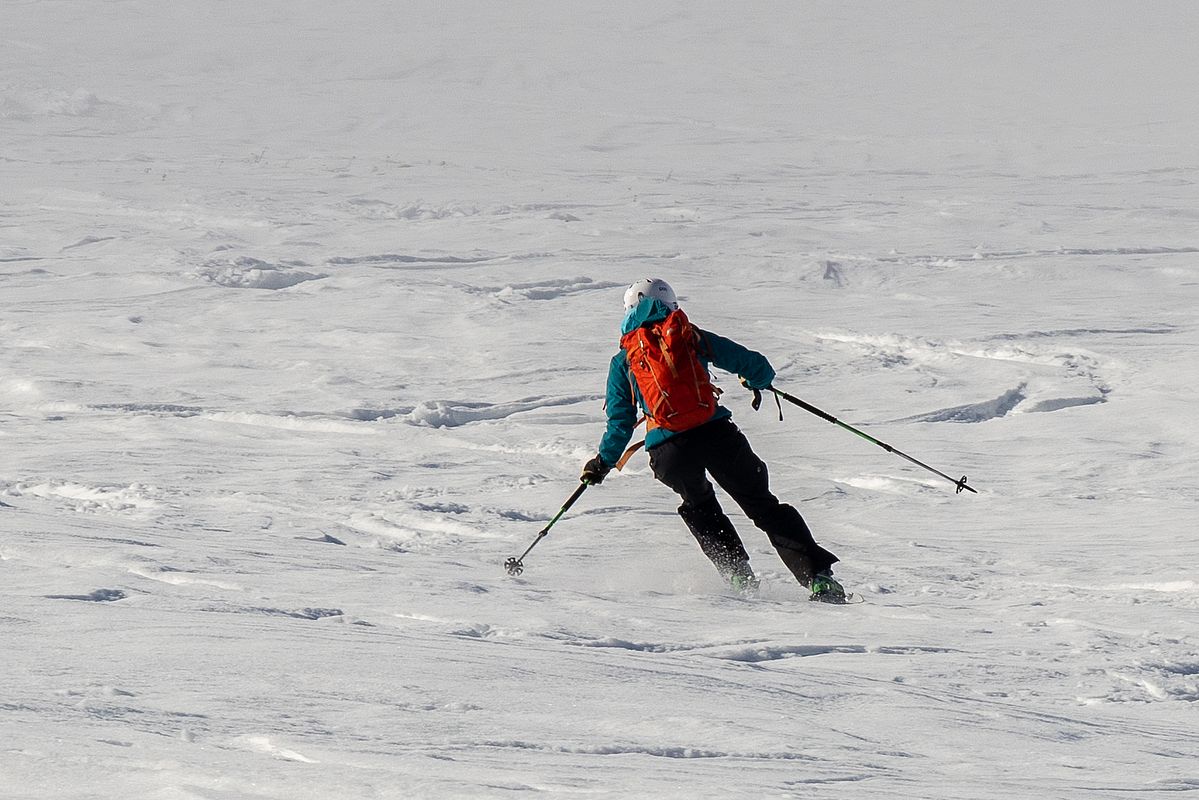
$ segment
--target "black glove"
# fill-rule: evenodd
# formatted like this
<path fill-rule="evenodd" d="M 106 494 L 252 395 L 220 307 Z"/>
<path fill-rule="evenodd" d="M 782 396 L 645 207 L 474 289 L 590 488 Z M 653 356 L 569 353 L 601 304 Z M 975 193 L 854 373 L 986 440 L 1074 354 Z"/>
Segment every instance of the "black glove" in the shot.
<path fill-rule="evenodd" d="M 757 392 L 771 389 L 770 383 L 764 386 L 753 385 L 746 377 L 739 377 L 739 381 L 743 387 L 751 391 Z"/>
<path fill-rule="evenodd" d="M 604 462 L 601 457 L 597 455 L 587 462 L 583 468 L 580 480 L 590 485 L 596 485 L 601 484 L 606 476 L 610 471 L 612 467 Z"/>

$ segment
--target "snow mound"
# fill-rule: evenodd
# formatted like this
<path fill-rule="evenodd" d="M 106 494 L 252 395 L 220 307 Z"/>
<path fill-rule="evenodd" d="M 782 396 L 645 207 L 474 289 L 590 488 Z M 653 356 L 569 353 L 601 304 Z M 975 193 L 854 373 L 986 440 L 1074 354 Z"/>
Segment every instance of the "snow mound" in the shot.
<path fill-rule="evenodd" d="M 397 204 L 370 198 L 354 198 L 345 202 L 342 206 L 347 212 L 364 219 L 377 220 L 433 221 L 456 218 L 465 218 L 479 215 L 480 211 L 477 207 L 452 203 L 434 205 L 421 201 L 402 204 Z"/>
<path fill-rule="evenodd" d="M 594 395 L 569 395 L 561 397 L 538 396 L 525 398 L 511 402 L 495 404 L 482 402 L 433 400 L 420 402 L 412 411 L 402 416 L 405 422 L 418 426 L 440 428 L 451 428 L 463 426 L 471 423 L 500 420 L 522 413 L 557 406 L 564 406 L 597 400 Z"/>
<path fill-rule="evenodd" d="M 81 88 L 70 91 L 48 89 L 7 94 L 0 94 L 0 118 L 27 119 L 56 116 L 65 117 L 90 117 L 101 113 L 105 107 L 111 105 L 92 91 Z"/>
<path fill-rule="evenodd" d="M 34 497 L 55 502 L 67 509 L 79 513 L 133 513 L 154 511 L 163 508 L 162 489 L 136 482 L 127 486 L 92 486 L 70 481 L 49 481 L 41 483 L 19 483 L 9 487 L 4 494 L 14 497 Z"/>
<path fill-rule="evenodd" d="M 230 263 L 211 263 L 199 269 L 195 275 L 222 287 L 274 290 L 286 289 L 308 281 L 318 280 L 329 277 L 325 274 L 307 272 L 282 264 L 274 264 L 248 257 L 240 257 Z"/>

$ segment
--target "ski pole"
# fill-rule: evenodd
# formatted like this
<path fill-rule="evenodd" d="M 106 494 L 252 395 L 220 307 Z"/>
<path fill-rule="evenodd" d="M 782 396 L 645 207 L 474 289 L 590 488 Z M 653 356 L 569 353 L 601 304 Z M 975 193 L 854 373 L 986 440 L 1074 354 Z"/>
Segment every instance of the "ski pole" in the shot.
<path fill-rule="evenodd" d="M 855 434 L 891 453 L 895 454 L 924 469 L 948 480 L 956 486 L 956 493 L 961 493 L 964 489 L 977 494 L 977 490 L 967 484 L 967 476 L 963 475 L 960 479 L 955 479 L 940 471 L 840 420 L 828 413 L 804 401 L 774 387 L 770 385 L 767 389 L 775 394 L 777 398 L 782 398 L 823 419 Z M 753 390 L 755 395 L 754 406 L 755 410 L 760 406 L 760 394 L 759 390 Z"/>
<path fill-rule="evenodd" d="M 518 577 L 523 571 L 523 559 L 548 533 L 553 526 L 578 499 L 590 484 L 584 481 L 575 490 L 562 506 L 558 512 L 542 530 L 519 558 L 508 558 L 504 565 L 509 575 Z"/>

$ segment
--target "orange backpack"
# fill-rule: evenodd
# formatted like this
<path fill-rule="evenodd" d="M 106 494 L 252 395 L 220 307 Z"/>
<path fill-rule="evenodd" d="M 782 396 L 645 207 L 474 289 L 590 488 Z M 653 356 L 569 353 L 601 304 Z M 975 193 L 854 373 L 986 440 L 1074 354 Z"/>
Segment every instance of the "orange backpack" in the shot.
<path fill-rule="evenodd" d="M 686 430 L 708 421 L 716 410 L 717 392 L 712 385 L 707 371 L 698 356 L 699 334 L 682 310 L 674 310 L 664 320 L 641 327 L 621 337 L 621 347 L 625 351 L 631 372 L 645 403 L 648 427 L 661 427 L 674 432 Z"/>

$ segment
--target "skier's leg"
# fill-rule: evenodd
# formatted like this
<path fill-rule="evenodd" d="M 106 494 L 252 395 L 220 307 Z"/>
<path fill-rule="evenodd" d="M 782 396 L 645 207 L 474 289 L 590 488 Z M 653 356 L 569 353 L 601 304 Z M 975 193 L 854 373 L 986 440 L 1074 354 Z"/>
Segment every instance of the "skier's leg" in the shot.
<path fill-rule="evenodd" d="M 751 574 L 748 565 L 748 555 L 737 532 L 713 495 L 711 503 L 703 506 L 691 506 L 684 504 L 679 507 L 678 512 L 699 544 L 702 550 L 722 575 Z"/>
<path fill-rule="evenodd" d="M 784 563 L 802 585 L 810 586 L 816 574 L 830 569 L 838 560 L 836 556 L 816 543 L 803 517 L 793 506 L 781 502 L 770 492 L 767 465 L 754 453 L 747 439 L 731 421 L 712 432 L 707 444 L 713 456 L 707 459 L 709 472 L 719 485 L 729 493 L 755 525 L 765 532 Z"/>
<path fill-rule="evenodd" d="M 682 502 L 677 511 L 705 554 L 723 575 L 752 575 L 748 562 L 748 555 L 734 527 L 720 506 L 701 460 L 693 450 L 691 439 L 675 440 L 671 439 L 649 451 L 651 467 L 657 479 L 680 495 Z"/>

